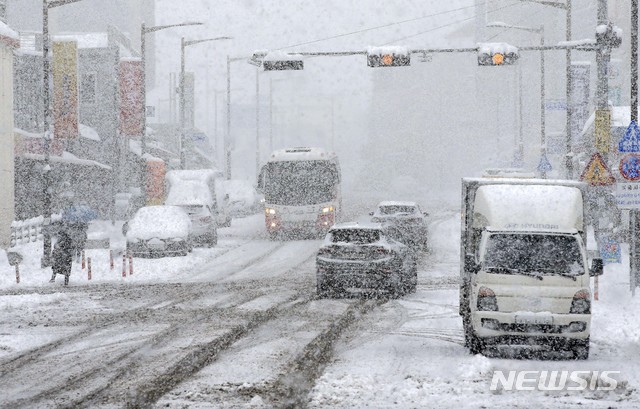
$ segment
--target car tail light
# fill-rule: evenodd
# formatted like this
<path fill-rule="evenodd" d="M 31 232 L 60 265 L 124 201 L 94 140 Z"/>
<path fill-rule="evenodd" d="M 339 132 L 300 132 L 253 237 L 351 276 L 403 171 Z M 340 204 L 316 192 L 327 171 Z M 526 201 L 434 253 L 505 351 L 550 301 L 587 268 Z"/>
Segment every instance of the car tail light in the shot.
<path fill-rule="evenodd" d="M 373 249 L 373 256 L 375 259 L 379 259 L 389 257 L 393 254 L 392 250 L 382 247 L 377 247 Z"/>
<path fill-rule="evenodd" d="M 498 311 L 497 301 L 494 291 L 486 287 L 480 287 L 478 294 L 477 303 L 477 311 Z"/>
<path fill-rule="evenodd" d="M 332 252 L 331 249 L 327 248 L 320 248 L 318 252 L 318 256 L 327 256 L 331 255 Z"/>
<path fill-rule="evenodd" d="M 590 314 L 590 295 L 589 291 L 585 290 L 580 290 L 574 295 L 571 306 L 570 311 L 571 314 Z"/>

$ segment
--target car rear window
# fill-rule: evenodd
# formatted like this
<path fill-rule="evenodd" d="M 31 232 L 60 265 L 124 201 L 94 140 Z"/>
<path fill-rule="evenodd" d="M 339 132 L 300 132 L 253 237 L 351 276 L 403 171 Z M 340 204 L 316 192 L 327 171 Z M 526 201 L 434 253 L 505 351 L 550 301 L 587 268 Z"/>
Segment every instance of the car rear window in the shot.
<path fill-rule="evenodd" d="M 373 229 L 340 229 L 332 232 L 332 242 L 336 243 L 341 242 L 354 243 L 361 244 L 374 243 L 380 239 L 380 231 Z"/>
<path fill-rule="evenodd" d="M 384 206 L 380 207 L 380 213 L 385 215 L 389 215 L 399 213 L 413 213 L 416 209 L 412 206 L 404 206 L 394 205 L 392 206 Z"/>

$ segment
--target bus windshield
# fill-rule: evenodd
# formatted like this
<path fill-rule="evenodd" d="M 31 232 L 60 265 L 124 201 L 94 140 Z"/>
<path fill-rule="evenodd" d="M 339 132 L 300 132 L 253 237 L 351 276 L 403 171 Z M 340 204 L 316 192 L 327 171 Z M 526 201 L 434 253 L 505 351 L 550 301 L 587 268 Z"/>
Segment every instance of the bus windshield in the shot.
<path fill-rule="evenodd" d="M 264 192 L 266 202 L 281 205 L 301 205 L 318 204 L 334 200 L 336 195 L 335 185 L 339 183 L 338 167 L 332 162 L 319 160 L 310 161 L 288 161 L 267 163 L 264 169 Z"/>

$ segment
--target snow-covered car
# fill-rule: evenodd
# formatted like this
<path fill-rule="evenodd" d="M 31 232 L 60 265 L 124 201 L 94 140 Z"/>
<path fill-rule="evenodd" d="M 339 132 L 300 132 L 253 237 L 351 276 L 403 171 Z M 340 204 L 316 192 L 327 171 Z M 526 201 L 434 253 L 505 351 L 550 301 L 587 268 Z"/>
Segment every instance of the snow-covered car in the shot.
<path fill-rule="evenodd" d="M 410 201 L 382 201 L 377 206 L 374 212 L 369 213 L 372 222 L 379 223 L 392 224 L 397 227 L 402 236 L 401 241 L 415 249 L 423 250 L 427 250 L 428 240 L 428 226 L 426 218 L 429 214 L 422 211 L 416 202 Z"/>
<path fill-rule="evenodd" d="M 211 169 L 189 169 L 187 170 L 174 170 L 168 171 L 165 177 L 167 191 L 167 195 L 164 202 L 165 205 L 185 205 L 189 206 L 194 205 L 209 205 L 218 227 L 230 227 L 232 219 L 229 210 L 229 195 L 225 193 L 222 175 L 219 171 Z"/>
<path fill-rule="evenodd" d="M 159 206 L 146 206 L 139 209 L 130 221 L 123 226 L 123 231 L 126 235 L 127 253 L 133 256 L 159 256 L 163 255 L 172 256 L 186 256 L 193 247 L 190 238 L 192 223 L 187 213 L 181 208 L 177 206 L 157 205 Z"/>
<path fill-rule="evenodd" d="M 344 292 L 351 289 L 383 292 L 394 297 L 411 292 L 415 292 L 417 284 L 417 266 L 415 251 L 395 238 L 400 234 L 394 226 L 387 226 L 377 223 L 363 223 L 350 222 L 337 224 L 330 228 L 317 254 L 316 263 L 317 295 L 323 298 L 337 292 Z"/>
<path fill-rule="evenodd" d="M 190 236 L 191 242 L 195 245 L 204 245 L 210 247 L 214 247 L 217 243 L 218 238 L 217 231 L 217 224 L 211 207 L 207 205 L 181 205 L 180 207 L 189 215 L 192 225 Z"/>
<path fill-rule="evenodd" d="M 229 196 L 229 211 L 232 218 L 239 217 L 244 217 L 250 215 L 257 214 L 263 211 L 264 207 L 261 201 L 263 196 L 258 193 L 252 183 L 248 180 L 234 179 L 223 181 L 225 193 Z"/>

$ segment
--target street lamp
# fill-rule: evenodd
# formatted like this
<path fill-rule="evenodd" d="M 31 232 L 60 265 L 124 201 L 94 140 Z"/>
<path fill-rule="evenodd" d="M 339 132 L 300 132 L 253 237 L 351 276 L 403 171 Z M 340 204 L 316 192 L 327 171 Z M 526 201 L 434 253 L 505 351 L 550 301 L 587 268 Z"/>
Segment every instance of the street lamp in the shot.
<path fill-rule="evenodd" d="M 220 37 L 196 40 L 185 40 L 184 36 L 181 39 L 181 67 L 179 83 L 180 124 L 181 128 L 180 149 L 180 159 L 181 169 L 185 169 L 186 161 L 186 155 L 184 147 L 185 145 L 185 96 L 184 92 L 185 72 L 185 50 L 187 46 L 189 46 L 205 42 L 209 42 L 219 40 L 225 40 L 232 39 L 232 37 L 225 37 Z"/>
<path fill-rule="evenodd" d="M 572 83 L 571 68 L 571 49 L 567 48 L 565 52 L 565 58 L 566 92 L 565 96 L 566 100 L 566 139 L 565 141 L 566 147 L 565 161 L 566 179 L 573 179 L 573 164 L 572 157 L 573 147 L 572 134 L 571 130 L 572 128 L 573 108 L 571 102 Z M 565 10 L 566 14 L 566 22 L 565 41 L 570 42 L 572 37 L 572 0 L 565 0 L 565 3 L 553 1 L 539 0 L 519 0 L 522 2 L 529 2 L 561 9 Z"/>
<path fill-rule="evenodd" d="M 225 164 L 225 174 L 227 180 L 231 179 L 231 134 L 230 136 L 231 127 L 231 63 L 239 61 L 247 61 L 249 57 L 233 57 L 227 56 L 227 102 L 226 100 L 227 108 L 227 118 L 226 131 L 223 143 L 225 151 L 225 156 L 224 160 Z"/>
<path fill-rule="evenodd" d="M 269 97 L 270 117 L 270 125 L 269 142 L 270 150 L 273 151 L 273 127 L 274 129 L 273 122 L 274 122 L 273 115 L 273 86 L 274 82 L 288 81 L 285 79 L 275 79 L 271 78 L 270 81 L 270 93 Z"/>
<path fill-rule="evenodd" d="M 146 151 L 146 60 L 145 53 L 146 55 L 145 36 L 146 34 L 154 32 L 173 27 L 202 25 L 205 23 L 199 22 L 186 22 L 166 25 L 162 25 L 147 27 L 144 21 L 141 26 L 141 52 L 142 74 L 142 124 L 141 147 L 141 152 L 143 156 Z"/>
<path fill-rule="evenodd" d="M 42 38 L 43 56 L 43 103 L 44 113 L 43 118 L 45 163 L 43 169 L 43 214 L 44 218 L 43 239 L 43 256 L 41 260 L 42 267 L 51 266 L 51 237 L 49 229 L 51 218 L 51 205 L 52 199 L 50 167 L 50 141 L 52 133 L 51 128 L 51 102 L 50 93 L 51 73 L 49 55 L 49 34 L 48 21 L 49 9 L 78 2 L 83 0 L 43 0 L 43 34 Z"/>
<path fill-rule="evenodd" d="M 546 131 L 545 98 L 545 71 L 544 50 L 540 50 L 540 94 L 540 104 L 541 114 L 540 118 L 541 132 L 541 160 L 546 161 Z M 542 25 L 538 28 L 527 27 L 511 25 L 501 22 L 493 22 L 487 23 L 487 27 L 496 27 L 519 30 L 536 33 L 540 35 L 540 44 L 543 48 L 545 44 L 544 31 L 544 26 Z M 542 178 L 546 178 L 546 170 L 543 170 L 545 166 L 541 166 L 541 174 Z M 521 138 L 519 149 L 523 149 L 523 142 Z"/>

